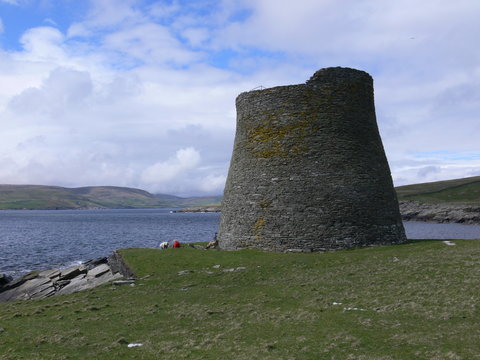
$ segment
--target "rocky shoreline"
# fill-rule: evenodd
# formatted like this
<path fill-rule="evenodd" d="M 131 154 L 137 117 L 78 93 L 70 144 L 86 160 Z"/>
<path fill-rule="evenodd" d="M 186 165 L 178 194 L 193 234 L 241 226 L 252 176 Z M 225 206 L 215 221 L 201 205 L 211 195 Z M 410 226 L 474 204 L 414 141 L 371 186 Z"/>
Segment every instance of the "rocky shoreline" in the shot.
<path fill-rule="evenodd" d="M 124 284 L 119 280 L 124 278 L 131 279 L 135 277 L 133 273 L 123 261 L 120 254 L 115 251 L 109 256 L 89 261 L 77 266 L 73 266 L 63 269 L 52 269 L 40 271 L 34 271 L 15 279 L 0 273 L 0 302 L 4 302 L 22 300 L 39 299 L 76 292 L 93 288 L 113 281 L 114 284 Z"/>
<path fill-rule="evenodd" d="M 172 210 L 172 213 L 204 213 L 215 212 L 219 212 L 221 211 L 221 207 L 219 206 L 210 206 L 206 207 L 197 207 L 187 208 L 176 210 Z"/>
<path fill-rule="evenodd" d="M 437 223 L 449 223 L 472 224 L 480 224 L 480 206 L 471 205 L 431 204 L 421 203 L 413 201 L 401 200 L 399 203 L 400 212 L 403 220 L 408 221 L 419 221 Z M 210 212 L 221 212 L 221 206 L 210 206 L 208 207 L 200 207 L 188 208 L 172 211 L 175 212 L 199 212 L 203 213 Z"/>
<path fill-rule="evenodd" d="M 89 261 L 77 266 L 73 266 L 63 269 L 52 269 L 40 271 L 34 271 L 15 279 L 0 273 L 0 302 L 46 298 L 47 297 L 71 293 L 96 287 L 113 281 L 114 284 L 127 283 L 119 279 L 134 279 L 135 275 L 126 265 L 118 252 L 114 251 L 110 256 Z M 417 221 L 439 223 L 480 224 L 480 206 L 441 204 L 428 204 L 401 200 L 399 204 L 402 219 L 406 221 Z M 206 207 L 202 208 L 193 208 L 178 210 L 174 212 L 219 212 L 221 207 Z"/>
<path fill-rule="evenodd" d="M 413 201 L 399 201 L 400 212 L 404 221 L 418 221 L 440 223 L 449 223 L 472 224 L 480 224 L 480 207 L 477 206 L 442 204 L 432 204 L 420 203 Z"/>

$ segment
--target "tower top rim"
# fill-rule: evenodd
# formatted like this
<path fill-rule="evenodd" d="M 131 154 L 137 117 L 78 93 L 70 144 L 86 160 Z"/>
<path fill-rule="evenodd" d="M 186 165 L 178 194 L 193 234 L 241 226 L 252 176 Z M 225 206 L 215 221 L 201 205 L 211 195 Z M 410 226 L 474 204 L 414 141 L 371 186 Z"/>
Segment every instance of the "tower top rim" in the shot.
<path fill-rule="evenodd" d="M 365 71 L 347 67 L 328 67 L 317 70 L 306 82 L 307 85 L 318 82 L 322 82 L 332 80 L 338 81 L 344 79 L 362 78 L 367 79 L 372 82 L 373 80 L 372 76 Z"/>

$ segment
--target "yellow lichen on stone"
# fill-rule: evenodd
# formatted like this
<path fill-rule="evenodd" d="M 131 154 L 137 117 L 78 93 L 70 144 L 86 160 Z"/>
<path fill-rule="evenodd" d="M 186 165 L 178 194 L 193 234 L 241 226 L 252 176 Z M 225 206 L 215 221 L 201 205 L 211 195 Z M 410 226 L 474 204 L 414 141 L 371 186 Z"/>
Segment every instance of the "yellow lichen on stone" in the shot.
<path fill-rule="evenodd" d="M 253 148 L 253 154 L 259 158 L 270 158 L 275 156 L 280 157 L 289 157 L 303 153 L 308 150 L 304 144 L 304 139 L 307 134 L 310 123 L 308 119 L 308 114 L 296 113 L 294 116 L 290 115 L 292 119 L 285 125 L 280 124 L 279 115 L 269 115 L 265 125 L 261 125 L 256 127 L 251 127 L 247 129 L 247 141 Z"/>
<path fill-rule="evenodd" d="M 261 233 L 266 223 L 265 219 L 261 218 L 258 218 L 253 227 L 253 231 L 254 235 L 257 240 L 260 240 L 262 237 Z"/>
<path fill-rule="evenodd" d="M 271 205 L 271 201 L 267 200 L 264 199 L 259 202 L 259 206 L 263 209 L 267 209 Z"/>
<path fill-rule="evenodd" d="M 264 228 L 266 223 L 265 219 L 261 218 L 259 218 L 254 225 L 254 231 L 257 232 Z"/>

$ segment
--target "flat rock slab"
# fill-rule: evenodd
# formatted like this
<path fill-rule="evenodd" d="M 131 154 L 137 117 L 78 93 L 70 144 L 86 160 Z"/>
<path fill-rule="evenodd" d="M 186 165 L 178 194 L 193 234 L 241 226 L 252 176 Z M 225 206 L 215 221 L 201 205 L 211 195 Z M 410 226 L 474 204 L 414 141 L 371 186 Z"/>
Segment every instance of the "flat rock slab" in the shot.
<path fill-rule="evenodd" d="M 183 271 L 179 271 L 178 274 L 179 275 L 184 275 L 194 272 L 191 270 L 181 270 Z"/>
<path fill-rule="evenodd" d="M 79 291 L 93 288 L 98 286 L 123 277 L 120 273 L 113 273 L 108 265 L 103 261 L 96 261 L 100 265 L 95 266 L 91 263 L 89 267 L 82 265 L 74 266 L 64 269 L 53 269 L 33 272 L 12 281 L 8 282 L 0 288 L 0 302 L 35 299 L 39 299 L 64 294 L 68 294 Z"/>
<path fill-rule="evenodd" d="M 56 290 L 55 286 L 53 286 L 51 282 L 49 282 L 39 287 L 34 289 L 34 290 L 35 291 L 30 294 L 29 295 L 29 299 L 39 299 L 51 296 L 56 292 Z"/>
<path fill-rule="evenodd" d="M 239 271 L 246 270 L 246 267 L 240 266 L 242 267 L 233 268 L 229 268 L 221 270 L 224 272 L 234 272 Z"/>
<path fill-rule="evenodd" d="M 44 289 L 46 284 L 47 287 L 50 286 L 51 282 L 49 278 L 35 278 L 26 281 L 15 287 L 1 293 L 0 294 L 0 301 L 10 301 L 23 299 L 30 299 L 32 295 Z"/>
<path fill-rule="evenodd" d="M 110 267 L 105 263 L 106 264 L 101 264 L 88 271 L 87 276 L 90 277 L 98 277 L 110 271 Z"/>
<path fill-rule="evenodd" d="M 38 276 L 38 272 L 36 270 L 25 275 L 15 279 L 9 282 L 4 286 L 1 288 L 0 292 L 3 292 L 7 290 L 12 289 L 21 285 L 27 281 L 34 279 Z"/>
<path fill-rule="evenodd" d="M 45 270 L 38 273 L 38 277 L 43 277 L 52 279 L 57 277 L 61 276 L 61 271 L 57 269 L 53 269 L 49 270 Z"/>
<path fill-rule="evenodd" d="M 85 273 L 71 280 L 69 284 L 62 288 L 56 293 L 59 295 L 72 293 L 78 291 L 83 290 L 85 285 L 87 281 Z"/>
<path fill-rule="evenodd" d="M 58 291 L 55 295 L 69 294 L 71 293 L 89 289 L 91 289 L 109 282 L 115 280 L 122 278 L 122 275 L 118 273 L 113 274 L 110 270 L 101 275 L 94 277 L 84 276 L 73 279 L 70 283 Z"/>
<path fill-rule="evenodd" d="M 61 271 L 60 279 L 64 280 L 72 279 L 83 273 L 87 273 L 87 269 L 82 266 L 73 266 L 62 270 Z"/>
<path fill-rule="evenodd" d="M 102 257 L 96 259 L 90 260 L 84 263 L 83 265 L 89 269 L 91 269 L 98 266 L 102 264 L 106 264 L 107 262 L 107 257 Z"/>
<path fill-rule="evenodd" d="M 113 284 L 116 285 L 130 285 L 135 283 L 135 280 L 117 280 L 119 281 L 114 281 Z"/>

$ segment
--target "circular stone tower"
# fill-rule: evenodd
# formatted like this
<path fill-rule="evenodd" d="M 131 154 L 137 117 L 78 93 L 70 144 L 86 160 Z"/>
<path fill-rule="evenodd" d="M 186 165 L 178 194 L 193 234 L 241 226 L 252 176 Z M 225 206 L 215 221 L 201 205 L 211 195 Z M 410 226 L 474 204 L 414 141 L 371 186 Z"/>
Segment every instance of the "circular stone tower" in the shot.
<path fill-rule="evenodd" d="M 273 251 L 296 249 L 307 251 L 319 251 L 404 242 L 406 238 L 388 165 L 376 122 L 373 95 L 373 79 L 364 71 L 337 67 L 318 70 L 305 84 L 279 87 L 243 93 L 236 98 L 237 116 L 237 127 L 233 153 L 224 194 L 218 239 L 221 249 L 256 248 Z"/>

